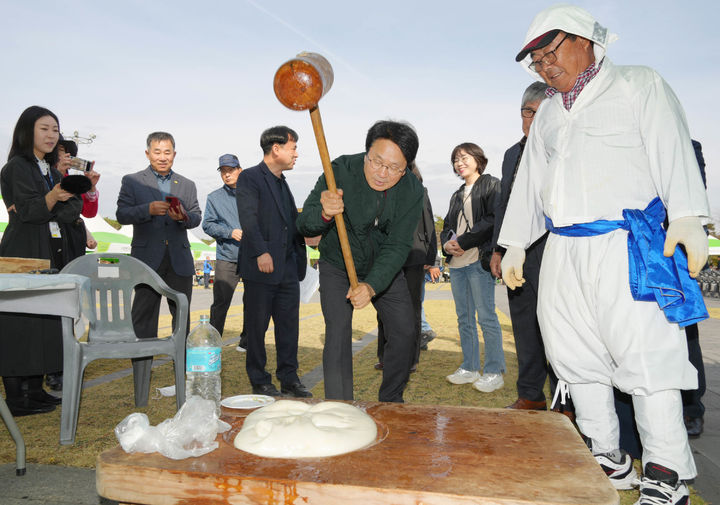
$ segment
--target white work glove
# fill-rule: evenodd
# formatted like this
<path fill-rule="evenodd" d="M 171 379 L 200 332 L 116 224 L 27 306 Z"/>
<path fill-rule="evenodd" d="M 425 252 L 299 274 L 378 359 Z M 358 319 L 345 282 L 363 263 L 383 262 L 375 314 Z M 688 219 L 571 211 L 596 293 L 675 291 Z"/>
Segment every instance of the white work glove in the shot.
<path fill-rule="evenodd" d="M 683 244 L 687 253 L 688 267 L 689 273 L 692 278 L 696 277 L 707 262 L 708 254 L 708 240 L 699 217 L 693 216 L 689 216 L 676 219 L 670 222 L 667 231 L 664 246 L 664 256 L 671 257 L 674 253 L 675 249 L 678 244 Z"/>
<path fill-rule="evenodd" d="M 525 259 L 525 250 L 519 247 L 511 246 L 506 249 L 506 251 L 501 262 L 502 279 L 511 291 L 518 287 L 521 287 L 525 280 L 523 277 L 523 267 Z"/>

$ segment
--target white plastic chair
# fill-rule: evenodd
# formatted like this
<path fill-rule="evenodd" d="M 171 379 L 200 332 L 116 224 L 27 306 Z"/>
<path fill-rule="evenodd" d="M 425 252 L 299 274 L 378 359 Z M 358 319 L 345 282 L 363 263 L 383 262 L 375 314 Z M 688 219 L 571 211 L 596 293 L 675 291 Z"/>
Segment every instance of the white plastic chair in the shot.
<path fill-rule="evenodd" d="M 118 254 L 94 254 L 79 257 L 65 266 L 61 273 L 70 273 L 86 276 L 91 279 L 92 299 L 87 342 L 80 342 L 74 333 L 71 320 L 63 317 L 63 349 L 64 353 L 63 394 L 60 436 L 60 444 L 74 444 L 78 417 L 82 383 L 85 368 L 93 360 L 107 358 L 140 358 L 162 354 L 170 356 L 174 362 L 177 409 L 185 402 L 185 344 L 189 306 L 186 295 L 168 287 L 158 274 L 144 263 L 132 257 Z M 134 289 L 139 284 L 147 285 L 176 304 L 175 329 L 169 338 L 137 338 L 134 331 L 131 314 L 131 302 Z M 133 361 L 135 405 L 139 407 L 148 404 L 152 360 Z"/>

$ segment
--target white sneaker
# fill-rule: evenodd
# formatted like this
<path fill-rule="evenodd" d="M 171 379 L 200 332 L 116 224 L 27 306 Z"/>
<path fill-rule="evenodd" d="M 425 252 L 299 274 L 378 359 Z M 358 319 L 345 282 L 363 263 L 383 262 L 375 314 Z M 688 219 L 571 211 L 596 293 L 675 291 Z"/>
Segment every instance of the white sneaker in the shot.
<path fill-rule="evenodd" d="M 504 386 L 504 380 L 502 374 L 492 373 L 482 375 L 473 383 L 473 387 L 479 391 L 489 393 L 501 388 Z"/>
<path fill-rule="evenodd" d="M 593 455 L 596 460 L 608 477 L 614 487 L 619 490 L 628 490 L 638 486 L 639 481 L 634 467 L 632 458 L 624 450 L 617 450 L 609 453 L 602 453 Z"/>
<path fill-rule="evenodd" d="M 246 352 L 246 349 L 239 344 L 238 344 L 236 348 L 236 351 L 241 352 Z"/>
<path fill-rule="evenodd" d="M 679 480 L 677 473 L 670 469 L 654 463 L 648 462 L 645 466 L 645 471 L 640 483 L 640 495 L 638 501 L 634 505 L 689 505 L 689 491 L 687 486 L 683 481 Z"/>
<path fill-rule="evenodd" d="M 446 378 L 450 383 L 459 385 L 460 384 L 474 383 L 476 381 L 482 376 L 478 371 L 472 371 L 466 370 L 460 367 L 452 374 L 447 376 Z"/>

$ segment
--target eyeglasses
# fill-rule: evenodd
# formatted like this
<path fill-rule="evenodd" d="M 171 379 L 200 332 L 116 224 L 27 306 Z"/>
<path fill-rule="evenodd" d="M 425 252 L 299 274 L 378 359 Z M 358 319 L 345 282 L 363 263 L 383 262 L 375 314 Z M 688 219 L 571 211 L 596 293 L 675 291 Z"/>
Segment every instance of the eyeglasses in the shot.
<path fill-rule="evenodd" d="M 373 158 L 366 154 L 366 158 L 370 163 L 371 166 L 374 171 L 380 171 L 384 168 L 387 169 L 388 173 L 395 176 L 402 175 L 405 171 L 406 167 L 402 167 L 402 168 L 385 164 L 379 159 Z"/>
<path fill-rule="evenodd" d="M 559 48 L 560 46 L 568 36 L 568 33 L 565 36 L 552 51 L 550 51 L 542 56 L 539 60 L 532 61 L 528 66 L 529 69 L 533 71 L 538 72 L 544 67 L 546 67 L 556 62 L 557 60 L 557 56 L 555 53 Z"/>
<path fill-rule="evenodd" d="M 471 158 L 472 159 L 473 159 L 470 155 L 466 154 L 454 158 L 453 160 L 453 164 L 458 164 L 456 163 L 462 162 L 467 164 Z"/>
<path fill-rule="evenodd" d="M 524 107 L 522 108 L 521 109 L 521 113 L 522 117 L 527 118 L 533 118 L 536 113 L 538 111 L 529 107 Z"/>

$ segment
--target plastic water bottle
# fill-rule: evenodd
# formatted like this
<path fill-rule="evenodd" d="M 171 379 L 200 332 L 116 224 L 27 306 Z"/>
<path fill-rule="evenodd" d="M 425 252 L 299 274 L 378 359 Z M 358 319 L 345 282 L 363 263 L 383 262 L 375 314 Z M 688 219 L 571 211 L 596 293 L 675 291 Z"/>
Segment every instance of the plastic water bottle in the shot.
<path fill-rule="evenodd" d="M 205 399 L 212 400 L 216 405 L 216 414 L 220 417 L 221 383 L 221 353 L 222 341 L 219 333 L 209 322 L 209 316 L 201 315 L 199 323 L 188 336 L 186 342 L 186 396 L 197 395 Z"/>

